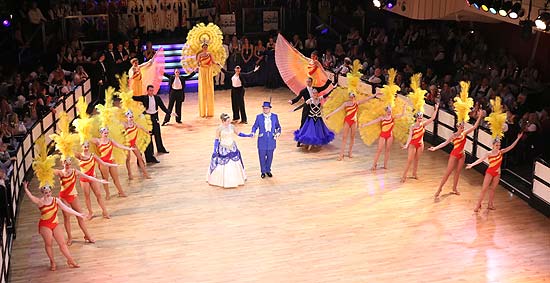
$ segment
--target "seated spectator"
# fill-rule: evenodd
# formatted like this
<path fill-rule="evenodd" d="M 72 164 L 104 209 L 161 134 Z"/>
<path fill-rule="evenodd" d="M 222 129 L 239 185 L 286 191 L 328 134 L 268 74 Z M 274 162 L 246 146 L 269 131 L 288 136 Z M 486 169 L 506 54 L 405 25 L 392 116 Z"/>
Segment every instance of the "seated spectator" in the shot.
<path fill-rule="evenodd" d="M 428 93 L 426 97 L 426 100 L 432 103 L 439 103 L 441 98 L 438 90 L 436 86 L 434 85 L 430 85 L 429 88 Z"/>
<path fill-rule="evenodd" d="M 12 169 L 12 161 L 15 161 L 16 159 L 15 157 L 11 157 L 7 150 L 7 145 L 3 143 L 1 144 L 0 145 L 0 168 L 5 171 L 8 175 L 11 173 Z"/>
<path fill-rule="evenodd" d="M 335 57 L 330 49 L 327 49 L 323 55 L 321 60 L 324 68 L 328 70 L 333 70 L 335 66 L 336 62 L 336 58 Z"/>

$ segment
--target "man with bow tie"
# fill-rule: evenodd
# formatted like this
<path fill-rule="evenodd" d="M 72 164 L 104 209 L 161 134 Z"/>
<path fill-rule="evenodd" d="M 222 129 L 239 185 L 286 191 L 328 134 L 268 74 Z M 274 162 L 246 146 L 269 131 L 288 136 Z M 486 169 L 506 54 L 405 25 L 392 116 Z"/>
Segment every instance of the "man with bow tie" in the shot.
<path fill-rule="evenodd" d="M 263 110 L 263 113 L 257 115 L 253 126 L 251 132 L 253 135 L 257 130 L 259 131 L 258 135 L 257 144 L 261 170 L 261 178 L 272 177 L 271 166 L 273 158 L 273 154 L 276 147 L 276 139 L 281 135 L 281 127 L 277 115 L 271 112 L 272 107 L 270 102 L 264 102 L 262 106 Z"/>

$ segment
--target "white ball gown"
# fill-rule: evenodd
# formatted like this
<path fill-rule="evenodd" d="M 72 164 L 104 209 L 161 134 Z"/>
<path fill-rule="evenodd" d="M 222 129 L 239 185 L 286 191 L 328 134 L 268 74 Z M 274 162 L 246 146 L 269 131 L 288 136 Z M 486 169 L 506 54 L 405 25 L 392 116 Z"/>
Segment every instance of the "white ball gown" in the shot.
<path fill-rule="evenodd" d="M 233 138 L 235 129 L 233 125 L 229 125 L 227 126 L 221 126 L 219 146 L 214 150 L 207 175 L 207 182 L 211 185 L 226 188 L 234 188 L 243 185 L 246 180 L 246 176 L 242 159 L 241 154 L 237 147 L 236 143 Z"/>

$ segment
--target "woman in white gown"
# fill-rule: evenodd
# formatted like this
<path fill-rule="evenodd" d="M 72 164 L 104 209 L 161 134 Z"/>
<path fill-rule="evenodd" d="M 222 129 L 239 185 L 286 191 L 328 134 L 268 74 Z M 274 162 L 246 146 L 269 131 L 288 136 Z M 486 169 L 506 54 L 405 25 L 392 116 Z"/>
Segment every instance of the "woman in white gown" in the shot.
<path fill-rule="evenodd" d="M 236 128 L 231 123 L 230 115 L 223 113 L 220 117 L 222 124 L 217 128 L 216 137 L 214 144 L 214 150 L 207 176 L 207 182 L 211 185 L 226 188 L 234 188 L 244 184 L 246 180 L 246 176 L 240 152 L 233 138 L 234 134 L 235 134 L 241 137 L 252 137 L 252 134 L 246 134 L 238 132 Z"/>

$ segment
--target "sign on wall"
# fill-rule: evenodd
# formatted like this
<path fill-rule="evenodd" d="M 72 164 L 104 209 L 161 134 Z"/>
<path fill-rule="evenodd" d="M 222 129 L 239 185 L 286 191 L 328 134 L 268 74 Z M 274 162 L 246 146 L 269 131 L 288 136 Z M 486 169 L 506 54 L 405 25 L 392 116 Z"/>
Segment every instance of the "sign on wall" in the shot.
<path fill-rule="evenodd" d="M 219 26 L 223 33 L 224 34 L 229 34 L 231 35 L 236 34 L 236 23 L 235 14 L 221 14 L 219 17 Z"/>
<path fill-rule="evenodd" d="M 279 30 L 279 18 L 278 11 L 263 11 L 263 31 Z"/>

